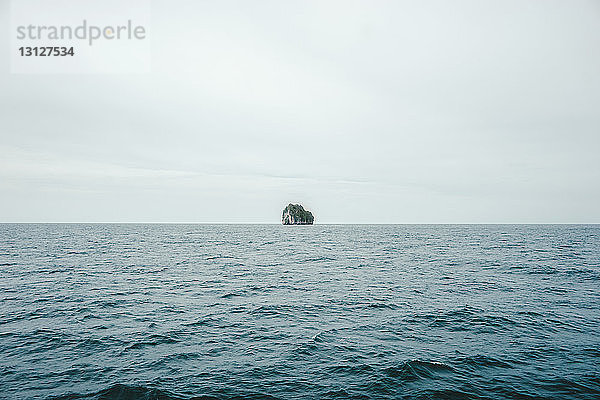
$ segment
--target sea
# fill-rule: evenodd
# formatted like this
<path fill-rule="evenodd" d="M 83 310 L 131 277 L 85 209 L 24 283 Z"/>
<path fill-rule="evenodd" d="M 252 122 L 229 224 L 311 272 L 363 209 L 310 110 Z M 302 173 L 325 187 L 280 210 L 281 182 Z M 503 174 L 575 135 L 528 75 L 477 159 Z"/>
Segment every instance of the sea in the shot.
<path fill-rule="evenodd" d="M 600 225 L 324 225 L 302 226 L 258 225 L 108 224 L 1 224 L 0 229 L 0 399 L 420 399 L 600 399 Z"/>

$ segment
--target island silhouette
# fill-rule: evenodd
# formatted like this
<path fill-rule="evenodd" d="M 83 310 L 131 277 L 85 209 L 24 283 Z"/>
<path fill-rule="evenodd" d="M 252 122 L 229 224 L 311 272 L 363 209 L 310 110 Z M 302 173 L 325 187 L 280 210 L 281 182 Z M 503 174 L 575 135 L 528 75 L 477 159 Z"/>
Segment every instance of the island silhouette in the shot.
<path fill-rule="evenodd" d="M 314 221 L 314 215 L 309 211 L 304 209 L 302 205 L 298 204 L 294 204 L 290 203 L 283 211 L 282 218 L 282 225 L 312 225 Z"/>

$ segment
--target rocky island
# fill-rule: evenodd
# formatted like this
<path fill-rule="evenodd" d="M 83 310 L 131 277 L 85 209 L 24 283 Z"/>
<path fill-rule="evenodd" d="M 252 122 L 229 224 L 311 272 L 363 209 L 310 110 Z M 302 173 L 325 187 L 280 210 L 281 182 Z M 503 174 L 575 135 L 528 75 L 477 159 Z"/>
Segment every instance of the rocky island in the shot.
<path fill-rule="evenodd" d="M 282 218 L 282 225 L 312 225 L 314 221 L 313 214 L 309 211 L 304 209 L 302 205 L 290 203 L 283 211 Z"/>

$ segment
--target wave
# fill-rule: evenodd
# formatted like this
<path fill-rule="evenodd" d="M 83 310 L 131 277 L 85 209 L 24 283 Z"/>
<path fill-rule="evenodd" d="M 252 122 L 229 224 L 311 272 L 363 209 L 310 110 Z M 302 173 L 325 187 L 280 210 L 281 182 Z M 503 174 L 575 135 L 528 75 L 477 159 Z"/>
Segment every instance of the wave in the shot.
<path fill-rule="evenodd" d="M 516 326 L 518 323 L 514 320 L 505 316 L 486 313 L 480 309 L 468 306 L 460 308 L 446 311 L 441 311 L 435 314 L 431 313 L 413 315 L 404 319 L 404 321 L 410 323 L 421 323 L 433 328 L 442 328 L 451 331 L 468 331 L 472 330 L 481 331 L 501 330 Z"/>
<path fill-rule="evenodd" d="M 162 344 L 167 344 L 176 343 L 177 341 L 178 340 L 170 339 L 164 339 L 166 340 L 144 341 L 139 341 L 129 345 L 124 349 L 127 350 L 136 350 L 144 348 L 150 346 L 156 346 Z"/>
<path fill-rule="evenodd" d="M 71 393 L 48 398 L 48 400 L 76 400 L 80 399 L 95 400 L 212 400 L 235 399 L 257 399 L 274 400 L 278 398 L 265 393 L 256 392 L 230 393 L 232 390 L 223 389 L 219 389 L 217 395 L 206 394 L 202 394 L 191 396 L 182 396 L 163 389 L 152 388 L 148 386 L 120 384 L 115 384 L 105 389 L 91 393 Z"/>
<path fill-rule="evenodd" d="M 68 394 L 50 398 L 56 400 L 74 400 L 79 399 L 102 400 L 182 400 L 186 398 L 180 397 L 165 391 L 153 388 L 142 386 L 133 386 L 122 384 L 116 384 L 110 387 L 91 394 Z M 204 397 L 197 397 L 194 399 L 217 399 L 214 397 Z"/>
<path fill-rule="evenodd" d="M 449 365 L 439 362 L 418 360 L 416 359 L 407 361 L 396 367 L 387 367 L 384 371 L 389 377 L 400 378 L 404 381 L 413 381 L 425 378 L 434 378 L 437 374 L 450 373 L 454 371 L 454 368 Z"/>
<path fill-rule="evenodd" d="M 438 389 L 434 390 L 425 390 L 419 391 L 410 398 L 417 400 L 445 399 L 460 400 L 466 400 L 483 399 L 483 397 L 476 396 L 472 393 L 459 390 L 447 389 Z"/>
<path fill-rule="evenodd" d="M 231 292 L 229 293 L 224 294 L 218 297 L 225 299 L 242 296 L 246 295 L 245 293 L 241 292 Z"/>
<path fill-rule="evenodd" d="M 334 261 L 337 259 L 332 257 L 326 256 L 318 256 L 316 257 L 310 257 L 303 260 L 301 261 L 306 262 L 313 262 L 330 261 Z"/>
<path fill-rule="evenodd" d="M 237 257 L 229 255 L 224 255 L 220 254 L 218 255 L 210 256 L 206 257 L 206 260 L 210 260 L 227 259 L 233 259 Z"/>
<path fill-rule="evenodd" d="M 183 323 L 184 326 L 194 327 L 203 326 L 221 326 L 223 325 L 223 321 L 221 318 L 217 318 L 209 316 L 207 316 L 202 318 L 195 321 L 192 321 Z"/>

